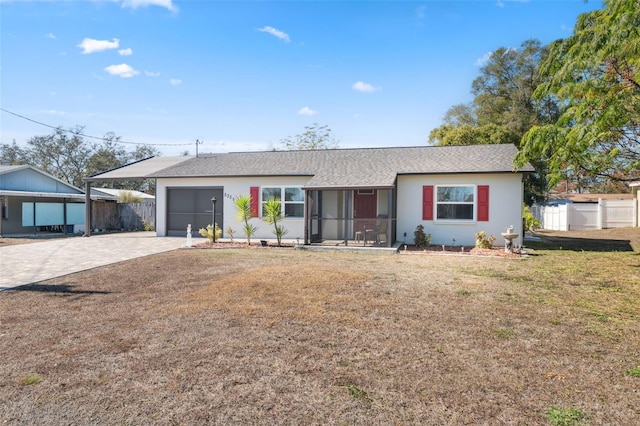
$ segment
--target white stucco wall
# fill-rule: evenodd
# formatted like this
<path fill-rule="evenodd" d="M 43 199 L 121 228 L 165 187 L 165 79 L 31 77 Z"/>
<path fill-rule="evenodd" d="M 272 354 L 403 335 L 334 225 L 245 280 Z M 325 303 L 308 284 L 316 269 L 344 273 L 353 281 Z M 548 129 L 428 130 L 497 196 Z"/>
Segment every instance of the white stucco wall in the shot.
<path fill-rule="evenodd" d="M 399 176 L 397 184 L 398 189 L 397 198 L 397 240 L 409 244 L 413 244 L 414 231 L 418 225 L 423 224 L 426 233 L 431 234 L 431 243 L 451 245 L 455 237 L 456 245 L 475 245 L 475 234 L 480 231 L 484 231 L 497 237 L 493 245 L 499 246 L 504 244 L 504 240 L 500 235 L 508 225 L 514 225 L 514 231 L 521 235 L 522 231 L 522 210 L 523 196 L 522 175 L 518 173 L 508 174 L 447 175 L 421 175 Z M 422 221 L 422 189 L 423 185 L 489 185 L 489 222 L 442 220 Z M 517 245 L 522 244 L 521 237 L 513 242 Z"/>
<path fill-rule="evenodd" d="M 242 239 L 246 237 L 242 230 L 243 224 L 237 221 L 235 206 L 231 198 L 241 195 L 249 195 L 251 186 L 266 187 L 301 187 L 308 181 L 309 177 L 270 177 L 266 178 L 246 177 L 235 177 L 231 178 L 167 178 L 157 179 L 156 202 L 156 232 L 158 236 L 166 236 L 167 230 L 167 188 L 194 187 L 224 187 L 224 193 L 223 208 L 224 222 L 221 227 L 223 231 L 223 238 L 230 238 L 225 229 L 230 226 L 236 231 L 234 235 L 234 239 Z M 282 223 L 289 232 L 282 238 L 294 240 L 298 238 L 302 241 L 304 240 L 304 218 L 285 218 Z M 275 239 L 273 232 L 273 225 L 268 224 L 259 218 L 253 218 L 250 222 L 259 229 L 252 239 Z M 198 231 L 194 230 L 194 236 Z"/>
<path fill-rule="evenodd" d="M 504 241 L 500 234 L 509 225 L 514 225 L 514 232 L 522 234 L 522 208 L 523 196 L 522 175 L 518 173 L 511 174 L 427 175 L 397 176 L 397 227 L 396 240 L 412 244 L 414 231 L 419 224 L 424 225 L 426 233 L 431 234 L 431 243 L 452 245 L 454 237 L 457 245 L 474 245 L 476 232 L 485 231 L 496 236 L 495 245 L 503 245 Z M 222 227 L 224 239 L 229 237 L 224 230 L 229 226 L 236 230 L 234 238 L 243 240 L 242 224 L 236 220 L 236 213 L 232 198 L 239 195 L 248 195 L 252 186 L 301 187 L 308 182 L 309 177 L 283 177 L 261 178 L 251 177 L 243 178 L 234 177 L 230 178 L 199 178 L 157 179 L 157 207 L 156 228 L 158 236 L 166 236 L 167 206 L 167 188 L 192 187 L 223 187 L 225 195 L 223 205 L 224 222 Z M 489 185 L 489 222 L 465 221 L 422 220 L 422 189 L 423 185 Z M 284 238 L 304 240 L 304 218 L 285 218 L 283 224 L 288 231 Z M 273 226 L 255 217 L 251 222 L 259 229 L 252 239 L 274 239 Z M 385 190 L 378 201 L 378 213 L 386 213 L 387 205 Z M 338 201 L 330 191 L 323 197 L 323 204 L 327 206 Z M 326 232 L 335 224 L 328 221 L 323 225 Z M 522 241 L 518 238 L 515 242 L 518 246 Z"/>

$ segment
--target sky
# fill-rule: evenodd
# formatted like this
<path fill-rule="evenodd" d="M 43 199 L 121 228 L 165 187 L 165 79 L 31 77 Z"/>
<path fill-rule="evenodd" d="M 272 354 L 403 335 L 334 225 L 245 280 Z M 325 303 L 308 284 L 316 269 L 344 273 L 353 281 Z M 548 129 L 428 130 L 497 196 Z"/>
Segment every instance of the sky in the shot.
<path fill-rule="evenodd" d="M 472 101 L 471 86 L 491 52 L 501 47 L 518 47 L 527 39 L 538 39 L 544 44 L 570 36 L 578 15 L 602 7 L 601 1 L 565 0 L 336 1 L 98 0 L 0 0 L 0 143 L 25 145 L 31 137 L 53 134 L 53 127 L 73 128 L 83 126 L 83 134 L 99 138 L 111 131 L 131 150 L 137 143 L 154 145 L 165 155 L 195 154 L 197 140 L 199 153 L 268 150 L 279 147 L 283 139 L 300 134 L 313 123 L 330 127 L 341 148 L 416 146 L 426 145 L 430 131 L 440 125 L 449 107 Z"/>

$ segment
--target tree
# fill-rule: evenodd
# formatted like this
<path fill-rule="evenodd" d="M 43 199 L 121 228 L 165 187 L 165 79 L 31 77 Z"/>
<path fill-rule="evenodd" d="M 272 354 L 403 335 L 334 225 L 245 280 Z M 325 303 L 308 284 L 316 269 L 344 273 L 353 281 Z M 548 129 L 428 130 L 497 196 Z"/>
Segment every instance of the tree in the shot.
<path fill-rule="evenodd" d="M 443 120 L 444 123 L 454 127 L 457 127 L 465 125 L 474 127 L 480 125 L 478 124 L 477 115 L 473 103 L 469 103 L 467 104 L 458 104 L 451 107 L 449 109 L 446 113 Z"/>
<path fill-rule="evenodd" d="M 4 144 L 0 145 L 0 158 L 2 163 L 13 165 L 18 165 L 29 164 L 28 155 L 27 150 L 17 145 L 16 141 L 13 140 L 12 144 Z"/>
<path fill-rule="evenodd" d="M 441 126 L 431 131 L 429 135 L 429 143 L 439 145 L 460 145 L 509 143 L 519 146 L 522 137 L 531 126 L 553 122 L 558 117 L 558 107 L 554 97 L 550 96 L 534 99 L 533 93 L 542 80 L 537 71 L 541 60 L 547 57 L 547 50 L 536 40 L 526 40 L 518 49 L 501 47 L 492 53 L 487 63 L 480 70 L 480 75 L 472 82 L 472 91 L 474 98 L 471 103 L 455 105 L 448 110 Z M 543 161 L 530 160 L 538 173 L 527 175 L 525 179 L 525 203 L 529 205 L 546 197 L 546 167 Z"/>
<path fill-rule="evenodd" d="M 462 125 L 457 127 L 445 125 L 433 130 L 429 136 L 429 141 L 440 146 L 457 145 L 496 144 L 511 144 L 518 145 L 520 138 L 517 134 L 510 130 L 505 126 L 501 126 L 494 124 L 488 124 L 483 126 L 478 126 Z"/>
<path fill-rule="evenodd" d="M 44 136 L 35 136 L 28 140 L 25 148 L 19 147 L 16 143 L 0 145 L 0 159 L 3 163 L 16 164 L 28 164 L 70 184 L 82 188 L 84 178 L 122 166 L 130 162 L 154 156 L 161 154 L 154 146 L 142 144 L 136 146 L 135 151 L 129 152 L 121 145 L 120 137 L 111 132 L 105 134 L 100 144 L 88 142 L 81 125 L 71 129 L 66 130 L 60 127 L 54 130 L 52 134 Z M 154 181 L 123 181 L 112 183 L 98 183 L 94 186 L 107 185 L 119 188 L 150 191 L 154 189 Z"/>
<path fill-rule="evenodd" d="M 502 47 L 493 52 L 487 64 L 482 67 L 480 76 L 475 79 L 472 84 L 472 92 L 475 96 L 474 103 L 478 124 L 482 126 L 490 123 L 505 126 L 518 135 L 522 135 L 534 125 L 546 122 L 550 119 L 554 119 L 554 103 L 552 98 L 544 98 L 537 100 L 532 97 L 533 93 L 542 80 L 538 72 L 540 62 L 548 56 L 547 48 L 541 46 L 540 41 L 531 39 L 522 43 L 519 49 Z"/>
<path fill-rule="evenodd" d="M 603 10 L 596 10 L 579 16 L 571 37 L 553 42 L 550 47 L 548 57 L 541 63 L 540 74 L 544 80 L 533 94 L 537 100 L 554 95 L 563 107 L 559 119 L 549 124 L 533 126 L 523 137 L 522 149 L 517 158 L 517 164 L 523 164 L 527 161 L 547 160 L 551 183 L 583 176 L 589 177 L 597 185 L 603 185 L 608 180 L 625 182 L 640 179 L 640 9 L 635 0 L 605 0 Z"/>
<path fill-rule="evenodd" d="M 86 169 L 90 158 L 94 150 L 94 146 L 86 142 L 82 135 L 84 127 L 78 126 L 67 131 L 60 127 L 56 129 L 53 134 L 45 136 L 34 136 L 27 143 L 28 164 L 33 166 L 77 187 L 83 186 L 83 179 L 86 175 Z"/>
<path fill-rule="evenodd" d="M 128 154 L 122 145 L 119 145 L 120 137 L 116 136 L 112 133 L 107 133 L 101 145 L 97 146 L 89 160 L 86 169 L 86 175 L 90 176 L 119 167 L 127 163 L 129 158 Z"/>
<path fill-rule="evenodd" d="M 303 133 L 292 137 L 290 136 L 282 140 L 280 144 L 283 150 L 311 150 L 334 149 L 338 148 L 339 141 L 335 138 L 331 129 L 326 125 L 320 126 L 315 122 L 312 126 L 305 126 Z"/>

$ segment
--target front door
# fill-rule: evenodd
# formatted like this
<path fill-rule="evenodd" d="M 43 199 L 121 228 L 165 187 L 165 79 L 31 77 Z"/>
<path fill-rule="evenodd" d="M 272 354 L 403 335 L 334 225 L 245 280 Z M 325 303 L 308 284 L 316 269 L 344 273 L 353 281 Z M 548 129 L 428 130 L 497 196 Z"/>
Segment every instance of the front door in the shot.
<path fill-rule="evenodd" d="M 372 229 L 375 224 L 377 209 L 377 192 L 373 189 L 368 190 L 356 190 L 354 193 L 354 209 L 353 213 L 354 221 L 354 239 L 355 237 L 355 232 L 360 231 L 365 231 L 365 229 Z"/>

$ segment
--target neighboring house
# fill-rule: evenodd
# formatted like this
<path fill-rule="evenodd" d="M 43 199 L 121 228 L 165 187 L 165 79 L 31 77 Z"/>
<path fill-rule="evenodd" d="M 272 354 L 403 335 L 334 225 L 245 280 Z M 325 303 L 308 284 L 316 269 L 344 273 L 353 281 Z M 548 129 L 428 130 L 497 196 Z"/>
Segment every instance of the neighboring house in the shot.
<path fill-rule="evenodd" d="M 0 236 L 28 234 L 36 234 L 40 232 L 54 232 L 69 233 L 80 232 L 84 230 L 85 216 L 85 193 L 81 190 L 31 166 L 25 165 L 18 165 L 12 166 L 0 165 L 0 203 L 1 207 Z M 92 195 L 92 200 L 112 200 L 111 196 L 104 194 L 104 196 Z"/>
<path fill-rule="evenodd" d="M 546 205 L 555 205 L 569 203 L 597 203 L 601 200 L 630 200 L 634 198 L 634 195 L 630 193 L 624 194 L 612 194 L 582 193 L 558 193 L 550 196 L 550 198 Z"/>
<path fill-rule="evenodd" d="M 134 190 L 123 189 L 101 188 L 94 188 L 91 190 L 95 193 L 96 192 L 104 193 L 117 198 L 120 200 L 122 198 L 123 194 L 132 196 L 132 197 L 141 199 L 143 201 L 151 200 L 155 200 L 155 196 L 140 191 Z"/>
<path fill-rule="evenodd" d="M 472 146 L 420 147 L 251 152 L 202 155 L 185 159 L 167 167 L 153 167 L 144 161 L 85 179 L 88 187 L 91 182 L 151 178 L 156 179 L 156 231 L 158 236 L 183 236 L 189 223 L 195 231 L 211 223 L 215 206 L 215 220 L 228 238 L 227 227 L 235 229 L 235 238 L 243 238 L 242 224 L 237 221 L 234 200 L 238 195 L 250 195 L 252 199 L 252 222 L 258 229 L 255 239 L 274 239 L 271 226 L 262 221 L 262 205 L 271 195 L 280 197 L 285 218 L 283 224 L 288 231 L 286 238 L 310 244 L 327 241 L 350 245 L 374 240 L 384 247 L 402 242 L 412 244 L 416 227 L 422 224 L 434 244 L 474 245 L 476 232 L 485 231 L 498 237 L 496 244 L 501 245 L 500 233 L 513 224 L 515 232 L 522 233 L 523 174 L 535 170 L 529 165 L 514 172 L 513 160 L 518 150 L 512 145 L 476 145 Z"/>

